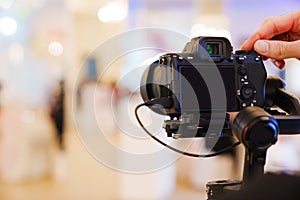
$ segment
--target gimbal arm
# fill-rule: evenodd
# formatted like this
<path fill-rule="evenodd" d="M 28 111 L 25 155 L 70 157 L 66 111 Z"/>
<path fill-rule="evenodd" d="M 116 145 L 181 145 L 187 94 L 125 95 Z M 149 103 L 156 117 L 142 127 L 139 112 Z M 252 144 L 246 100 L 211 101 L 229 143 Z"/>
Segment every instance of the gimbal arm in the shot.
<path fill-rule="evenodd" d="M 268 77 L 266 85 L 266 98 L 267 106 L 270 107 L 276 106 L 280 108 L 285 111 L 289 115 L 282 115 L 274 113 L 273 114 L 271 110 L 267 111 L 275 118 L 279 125 L 280 133 L 281 134 L 299 134 L 300 132 L 300 104 L 299 99 L 285 90 L 284 91 L 285 83 L 280 78 L 276 77 Z"/>

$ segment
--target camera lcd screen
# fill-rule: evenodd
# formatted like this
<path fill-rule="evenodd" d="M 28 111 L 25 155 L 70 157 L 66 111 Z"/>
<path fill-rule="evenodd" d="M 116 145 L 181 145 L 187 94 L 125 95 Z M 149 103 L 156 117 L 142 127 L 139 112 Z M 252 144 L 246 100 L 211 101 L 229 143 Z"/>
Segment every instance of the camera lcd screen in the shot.
<path fill-rule="evenodd" d="M 208 79 L 214 79 L 213 73 L 212 66 L 200 66 L 199 72 L 195 67 L 191 66 L 180 66 L 180 95 L 181 93 L 180 99 L 181 111 L 195 111 L 200 109 L 200 111 L 211 111 L 211 100 L 209 91 L 207 86 L 204 80 L 200 74 L 202 72 L 206 72 L 202 74 L 212 74 L 211 77 L 205 77 Z M 235 76 L 235 70 L 234 66 L 218 66 L 218 69 L 223 80 L 224 85 L 226 92 L 226 103 L 228 111 L 236 106 L 236 99 Z M 215 109 L 225 109 L 220 107 L 215 107 Z M 218 86 L 214 85 L 213 88 Z M 216 99 L 218 101 L 222 99 Z M 218 106 L 218 104 L 213 104 L 216 105 Z"/>

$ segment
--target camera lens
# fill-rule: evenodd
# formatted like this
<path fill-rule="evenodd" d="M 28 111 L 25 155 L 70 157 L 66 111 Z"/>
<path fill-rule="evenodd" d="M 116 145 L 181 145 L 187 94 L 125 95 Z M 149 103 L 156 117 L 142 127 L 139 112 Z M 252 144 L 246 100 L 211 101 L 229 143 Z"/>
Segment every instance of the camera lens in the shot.
<path fill-rule="evenodd" d="M 243 99 L 248 99 L 252 98 L 255 92 L 253 87 L 249 85 L 244 85 L 241 90 L 241 94 Z"/>
<path fill-rule="evenodd" d="M 215 43 L 210 43 L 206 44 L 206 50 L 209 55 L 218 55 L 219 53 L 219 44 Z"/>

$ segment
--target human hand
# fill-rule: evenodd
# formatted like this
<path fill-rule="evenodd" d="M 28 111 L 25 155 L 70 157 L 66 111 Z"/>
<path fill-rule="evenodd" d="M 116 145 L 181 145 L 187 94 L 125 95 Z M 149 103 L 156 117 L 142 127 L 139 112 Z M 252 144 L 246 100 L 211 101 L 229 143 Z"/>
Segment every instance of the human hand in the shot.
<path fill-rule="evenodd" d="M 282 69 L 285 64 L 284 59 L 289 58 L 295 58 L 300 59 L 300 10 L 293 12 L 280 16 L 267 18 L 254 34 L 253 34 L 242 44 L 241 49 L 244 50 L 249 50 L 254 49 L 258 53 L 262 55 L 266 59 L 271 58 L 273 62 L 278 68 Z"/>

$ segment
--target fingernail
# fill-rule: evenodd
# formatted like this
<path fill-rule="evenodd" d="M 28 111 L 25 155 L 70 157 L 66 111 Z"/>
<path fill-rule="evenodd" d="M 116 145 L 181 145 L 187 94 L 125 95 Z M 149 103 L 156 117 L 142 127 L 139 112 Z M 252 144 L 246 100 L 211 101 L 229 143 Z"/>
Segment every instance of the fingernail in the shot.
<path fill-rule="evenodd" d="M 260 53 L 267 53 L 268 51 L 268 43 L 264 41 L 257 41 L 255 44 L 255 49 Z"/>
<path fill-rule="evenodd" d="M 284 68 L 284 62 L 273 59 L 271 59 L 272 62 L 277 68 L 282 69 Z"/>
<path fill-rule="evenodd" d="M 275 61 L 273 62 L 276 67 L 280 69 L 282 69 L 281 63 L 277 61 Z"/>

